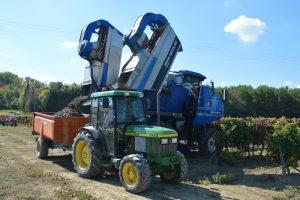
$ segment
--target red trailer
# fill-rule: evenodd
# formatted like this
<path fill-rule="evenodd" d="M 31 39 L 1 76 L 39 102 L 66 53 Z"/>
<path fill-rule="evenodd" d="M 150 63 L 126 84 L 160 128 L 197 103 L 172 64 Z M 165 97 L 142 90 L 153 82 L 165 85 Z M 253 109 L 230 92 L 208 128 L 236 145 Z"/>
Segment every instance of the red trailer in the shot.
<path fill-rule="evenodd" d="M 32 130 L 32 134 L 35 135 L 39 135 L 41 139 L 52 141 L 61 146 L 71 146 L 73 142 L 73 140 L 77 133 L 77 130 L 82 127 L 89 122 L 89 115 L 85 114 L 84 113 L 82 117 L 58 117 L 53 115 L 56 113 L 48 113 L 34 112 L 33 115 Z"/>

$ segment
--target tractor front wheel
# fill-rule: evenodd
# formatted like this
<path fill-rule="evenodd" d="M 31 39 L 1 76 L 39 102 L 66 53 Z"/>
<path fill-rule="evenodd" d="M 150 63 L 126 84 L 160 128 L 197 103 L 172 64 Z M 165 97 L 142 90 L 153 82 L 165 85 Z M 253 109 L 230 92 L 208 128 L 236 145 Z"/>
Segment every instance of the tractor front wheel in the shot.
<path fill-rule="evenodd" d="M 79 175 L 80 176 L 84 178 L 91 178 L 96 177 L 100 175 L 102 171 L 101 162 L 102 155 L 99 144 L 97 143 L 89 133 L 83 132 L 79 132 L 77 136 L 74 139 L 74 141 L 72 147 L 72 161 L 74 165 L 74 167 L 76 171 Z"/>
<path fill-rule="evenodd" d="M 160 177 L 163 182 L 170 183 L 179 183 L 185 180 L 187 176 L 188 170 L 188 166 L 187 161 L 183 154 L 178 151 L 177 150 L 177 155 L 180 159 L 180 164 L 176 165 L 172 168 L 164 171 L 161 173 L 160 172 Z"/>
<path fill-rule="evenodd" d="M 146 159 L 139 155 L 135 154 L 131 155 L 129 155 L 124 157 L 120 163 L 119 172 L 120 181 L 126 191 L 133 193 L 139 193 L 144 191 L 150 186 L 151 180 L 151 174 L 150 167 Z"/>

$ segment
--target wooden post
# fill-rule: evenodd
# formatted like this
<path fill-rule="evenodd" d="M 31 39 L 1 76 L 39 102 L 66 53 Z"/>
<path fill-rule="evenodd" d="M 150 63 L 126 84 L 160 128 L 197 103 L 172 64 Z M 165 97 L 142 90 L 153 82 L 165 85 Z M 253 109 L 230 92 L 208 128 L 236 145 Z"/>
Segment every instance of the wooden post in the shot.
<path fill-rule="evenodd" d="M 281 144 L 279 144 L 279 151 L 281 164 L 282 172 L 283 175 L 286 175 L 286 165 L 284 161 L 284 155 L 282 151 Z"/>

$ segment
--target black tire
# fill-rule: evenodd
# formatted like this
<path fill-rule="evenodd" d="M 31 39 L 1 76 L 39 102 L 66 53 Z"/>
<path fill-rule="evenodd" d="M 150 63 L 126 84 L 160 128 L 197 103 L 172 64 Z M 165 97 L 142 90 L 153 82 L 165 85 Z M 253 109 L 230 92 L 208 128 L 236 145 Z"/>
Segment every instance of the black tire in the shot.
<path fill-rule="evenodd" d="M 48 158 L 46 157 L 48 156 L 49 142 L 47 140 L 40 138 L 37 141 L 37 152 L 36 154 L 37 158 L 42 159 Z"/>
<path fill-rule="evenodd" d="M 151 181 L 151 174 L 150 167 L 146 159 L 144 158 L 140 155 L 136 154 L 132 154 L 132 155 L 125 156 L 122 160 L 119 167 L 119 173 L 120 181 L 125 190 L 132 193 L 139 193 L 144 191 L 148 188 L 149 188 Z M 129 177 L 131 176 L 137 176 L 135 177 Z"/>
<path fill-rule="evenodd" d="M 80 177 L 87 178 L 94 178 L 102 174 L 102 153 L 100 147 L 100 146 L 96 141 L 89 133 L 85 132 L 79 132 L 75 138 L 74 139 L 72 147 L 72 160 L 74 167 L 74 168 L 79 175 Z M 81 146 L 84 145 L 84 147 Z"/>
<path fill-rule="evenodd" d="M 217 140 L 217 136 L 218 138 L 220 133 L 215 129 L 209 128 L 207 129 L 206 130 L 204 136 L 200 139 L 203 140 L 199 143 L 201 143 L 201 148 L 204 154 L 209 155 L 213 155 L 217 150 L 216 142 Z"/>
<path fill-rule="evenodd" d="M 169 169 L 164 171 L 161 173 L 160 172 L 160 177 L 163 182 L 170 183 L 179 183 L 185 180 L 186 180 L 188 172 L 188 166 L 187 161 L 183 154 L 178 151 L 177 152 L 177 156 L 179 156 L 180 160 L 180 164 L 175 166 L 174 167 L 173 169 Z"/>

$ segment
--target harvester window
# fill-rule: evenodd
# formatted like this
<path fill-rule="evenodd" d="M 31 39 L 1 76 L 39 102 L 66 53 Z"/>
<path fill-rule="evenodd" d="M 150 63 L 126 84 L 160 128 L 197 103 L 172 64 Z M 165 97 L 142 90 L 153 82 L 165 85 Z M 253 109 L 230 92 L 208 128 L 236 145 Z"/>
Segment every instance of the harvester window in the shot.
<path fill-rule="evenodd" d="M 193 76 L 189 76 L 185 75 L 184 78 L 183 82 L 185 83 L 189 83 L 194 86 L 197 85 L 199 86 L 201 81 L 200 82 L 200 78 L 198 77 Z"/>

